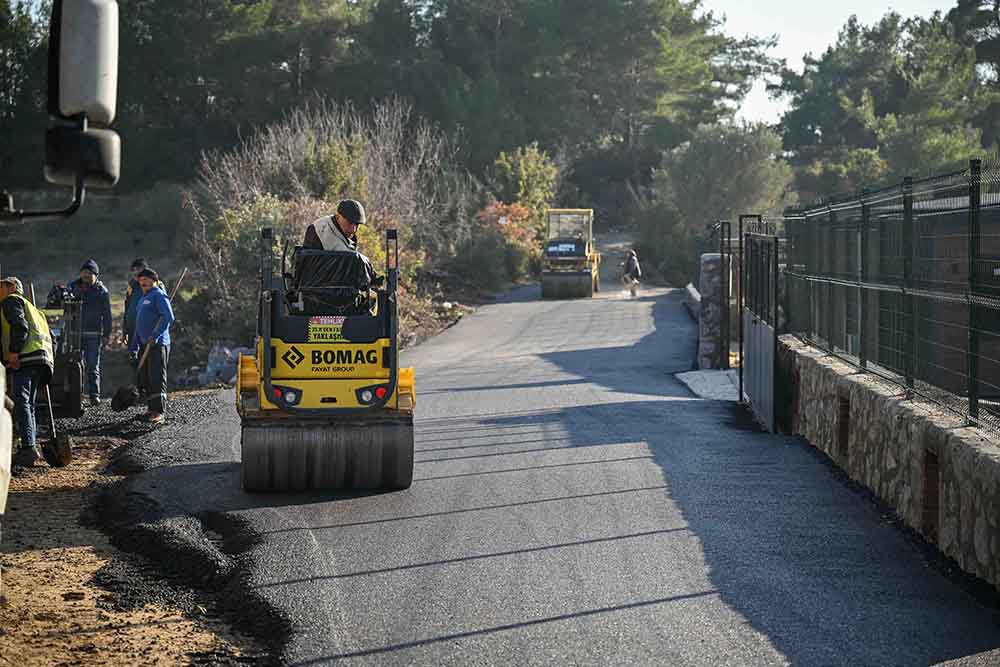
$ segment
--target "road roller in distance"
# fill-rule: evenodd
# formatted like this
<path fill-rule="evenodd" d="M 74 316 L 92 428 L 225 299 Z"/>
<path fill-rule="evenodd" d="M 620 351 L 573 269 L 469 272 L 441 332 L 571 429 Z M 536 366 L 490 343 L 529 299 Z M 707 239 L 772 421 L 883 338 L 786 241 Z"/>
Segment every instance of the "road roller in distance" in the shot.
<path fill-rule="evenodd" d="M 241 418 L 242 486 L 246 491 L 277 492 L 317 489 L 370 489 L 403 490 L 412 484 L 414 457 L 413 413 L 416 399 L 413 368 L 399 368 L 398 349 L 398 243 L 396 230 L 386 231 L 386 275 L 377 277 L 365 255 L 355 252 L 333 252 L 295 247 L 290 274 L 286 272 L 286 257 L 282 255 L 280 275 L 275 276 L 274 238 L 272 229 L 261 230 L 261 282 L 255 355 L 240 357 L 236 396 L 237 410 Z"/>
<path fill-rule="evenodd" d="M 589 298 L 599 291 L 599 274 L 601 257 L 594 247 L 593 232 L 593 209 L 548 209 L 547 214 L 547 233 L 542 261 L 541 289 L 543 298 Z"/>

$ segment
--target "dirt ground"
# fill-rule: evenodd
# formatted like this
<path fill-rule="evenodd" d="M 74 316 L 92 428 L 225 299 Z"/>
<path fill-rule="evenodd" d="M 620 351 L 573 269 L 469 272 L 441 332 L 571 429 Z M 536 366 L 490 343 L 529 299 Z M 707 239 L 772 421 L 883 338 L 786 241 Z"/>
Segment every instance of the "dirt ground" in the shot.
<path fill-rule="evenodd" d="M 51 469 L 43 464 L 13 479 L 3 529 L 0 562 L 2 569 L 3 596 L 0 600 L 0 666 L 13 665 L 24 667 L 123 665 L 232 665 L 258 662 L 259 649 L 248 639 L 233 632 L 202 605 L 186 604 L 185 612 L 167 596 L 157 603 L 123 603 L 118 594 L 93 581 L 109 570 L 140 567 L 110 544 L 106 535 L 86 525 L 86 510 L 99 488 L 115 479 L 102 473 L 110 451 L 121 442 L 110 438 L 96 438 L 74 444 L 75 462 L 65 469 Z"/>

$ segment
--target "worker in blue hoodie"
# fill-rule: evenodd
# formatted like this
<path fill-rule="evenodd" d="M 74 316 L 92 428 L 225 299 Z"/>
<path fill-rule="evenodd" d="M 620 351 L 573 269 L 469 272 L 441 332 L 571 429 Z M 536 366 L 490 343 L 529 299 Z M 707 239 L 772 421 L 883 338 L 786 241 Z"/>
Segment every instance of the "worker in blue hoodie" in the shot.
<path fill-rule="evenodd" d="M 148 410 L 146 419 L 156 425 L 164 421 L 167 385 L 167 367 L 171 343 L 169 330 L 175 318 L 168 295 L 159 284 L 159 277 L 153 269 L 147 267 L 138 273 L 137 280 L 143 293 L 137 304 L 135 330 L 130 342 L 130 351 L 141 356 L 148 345 L 149 351 L 140 372 L 146 392 Z"/>
<path fill-rule="evenodd" d="M 70 289 L 81 302 L 82 343 L 87 375 L 87 390 L 90 396 L 90 405 L 98 405 L 101 401 L 100 385 L 101 381 L 101 351 L 109 342 L 112 329 L 112 318 L 109 291 L 99 279 L 99 267 L 94 259 L 89 259 L 81 266 L 79 279 L 70 283 Z"/>

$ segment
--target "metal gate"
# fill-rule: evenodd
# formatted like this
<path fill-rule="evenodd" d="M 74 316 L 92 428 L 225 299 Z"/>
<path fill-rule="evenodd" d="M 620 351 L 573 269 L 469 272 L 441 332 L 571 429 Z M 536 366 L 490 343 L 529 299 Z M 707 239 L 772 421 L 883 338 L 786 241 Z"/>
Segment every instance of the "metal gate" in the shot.
<path fill-rule="evenodd" d="M 775 431 L 775 416 L 774 391 L 777 350 L 777 335 L 779 312 L 779 239 L 777 235 L 753 232 L 742 235 L 743 278 L 740 282 L 741 348 L 740 395 L 748 404 L 758 419 L 770 433 Z"/>

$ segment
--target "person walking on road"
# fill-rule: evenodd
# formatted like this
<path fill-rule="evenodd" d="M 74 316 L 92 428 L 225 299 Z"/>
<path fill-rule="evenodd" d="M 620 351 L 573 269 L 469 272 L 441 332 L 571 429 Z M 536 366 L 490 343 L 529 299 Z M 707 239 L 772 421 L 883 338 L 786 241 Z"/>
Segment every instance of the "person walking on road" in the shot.
<path fill-rule="evenodd" d="M 80 267 L 80 278 L 70 284 L 70 289 L 81 302 L 82 343 L 87 374 L 87 390 L 90 396 L 90 405 L 98 405 L 101 401 L 101 353 L 109 342 L 112 328 L 112 320 L 109 291 L 99 279 L 99 267 L 94 259 L 89 259 Z"/>
<path fill-rule="evenodd" d="M 16 278 L 11 277 L 0 280 L 0 345 L 3 363 L 11 377 L 11 384 L 13 391 L 14 415 L 22 445 L 13 458 L 16 466 L 33 467 L 42 455 L 37 447 L 37 431 L 35 417 L 35 402 L 39 388 L 48 384 L 52 377 L 54 357 L 52 339 L 45 316 L 24 297 L 22 283 Z"/>
<path fill-rule="evenodd" d="M 167 368 L 171 342 L 169 330 L 175 318 L 169 298 L 154 270 L 147 267 L 138 273 L 137 280 L 143 293 L 137 305 L 135 330 L 130 343 L 130 352 L 141 357 L 145 348 L 149 346 L 149 352 L 146 356 L 146 361 L 141 370 L 142 384 L 146 391 L 148 409 L 146 419 L 153 423 L 158 424 L 164 421 L 167 385 Z"/>
<path fill-rule="evenodd" d="M 633 297 L 637 296 L 638 287 L 641 276 L 641 269 L 635 249 L 630 249 L 627 254 L 627 258 L 624 264 L 623 282 L 629 290 Z"/>

